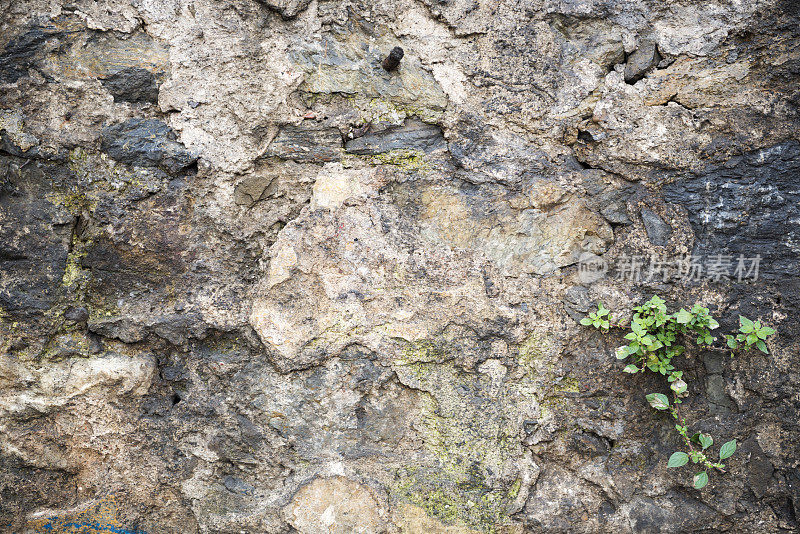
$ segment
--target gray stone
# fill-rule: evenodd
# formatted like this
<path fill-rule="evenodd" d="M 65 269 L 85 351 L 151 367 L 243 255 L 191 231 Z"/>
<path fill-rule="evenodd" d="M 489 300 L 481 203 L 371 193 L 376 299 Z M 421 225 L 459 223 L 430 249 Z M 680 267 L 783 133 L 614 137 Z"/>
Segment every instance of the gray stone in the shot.
<path fill-rule="evenodd" d="M 666 246 L 672 233 L 672 229 L 661 217 L 651 210 L 647 208 L 642 208 L 640 212 L 642 220 L 650 242 L 658 246 Z"/>
<path fill-rule="evenodd" d="M 273 157 L 300 162 L 322 163 L 339 160 L 341 156 L 342 138 L 337 128 L 323 128 L 312 126 L 301 125 L 299 126 L 285 126 L 281 128 L 278 134 L 271 144 L 265 155 L 269 157 Z"/>
<path fill-rule="evenodd" d="M 800 29 L 787 0 L 763 3 L 707 2 L 388 0 L 113 2 L 5 1 L 0 34 L 0 526 L 3 532 L 91 530 L 174 534 L 324 532 L 510 533 L 787 532 L 797 531 L 800 339 L 798 94 Z M 700 302 L 722 323 L 715 336 L 735 332 L 739 312 L 778 329 L 767 354 L 754 350 L 731 358 L 681 338 L 688 350 L 672 360 L 690 387 L 681 411 L 692 431 L 710 432 L 719 445 L 735 438 L 742 446 L 701 492 L 692 489 L 692 470 L 665 467 L 680 441 L 669 416 L 652 410 L 643 395 L 670 387 L 650 370 L 631 377 L 613 355 L 625 332 L 605 332 L 575 324 L 601 301 L 622 321 L 653 292 L 667 299 L 670 313 Z M 691 254 L 763 256 L 759 281 L 655 281 L 622 274 L 624 258 Z M 650 71 L 646 38 L 656 32 L 665 59 Z M 398 69 L 388 73 L 380 64 L 394 46 L 406 50 Z M 630 70 L 642 59 L 643 81 L 625 85 L 625 52 Z"/>
<path fill-rule="evenodd" d="M 255 488 L 249 484 L 246 483 L 237 477 L 231 476 L 226 476 L 223 480 L 225 488 L 234 493 L 249 495 L 253 494 Z"/>
<path fill-rule="evenodd" d="M 373 133 L 368 133 L 361 137 L 348 141 L 345 146 L 347 152 L 360 155 L 373 155 L 401 149 L 410 150 L 419 150 L 427 153 L 439 149 L 444 148 L 445 144 L 441 129 L 437 126 L 424 123 L 418 120 L 407 119 L 402 126 L 392 127 Z"/>
<path fill-rule="evenodd" d="M 774 472 L 774 466 L 764 452 L 756 439 L 750 438 L 741 444 L 737 453 L 743 458 L 747 465 L 747 469 L 745 473 L 749 485 L 753 490 L 754 494 L 759 498 L 763 498 L 772 479 Z"/>
<path fill-rule="evenodd" d="M 601 209 L 600 213 L 612 224 L 630 224 L 630 220 L 627 214 L 627 208 L 624 202 L 619 201 L 613 202 Z"/>
<path fill-rule="evenodd" d="M 651 39 L 643 39 L 639 44 L 636 50 L 628 56 L 627 62 L 625 67 L 624 76 L 626 83 L 634 83 L 642 78 L 652 69 L 658 64 L 661 58 L 658 51 L 656 42 Z"/>
<path fill-rule="evenodd" d="M 569 303 L 577 310 L 581 312 L 587 312 L 592 305 L 592 302 L 589 296 L 589 293 L 587 288 L 580 286 L 570 286 L 565 293 L 565 302 Z"/>

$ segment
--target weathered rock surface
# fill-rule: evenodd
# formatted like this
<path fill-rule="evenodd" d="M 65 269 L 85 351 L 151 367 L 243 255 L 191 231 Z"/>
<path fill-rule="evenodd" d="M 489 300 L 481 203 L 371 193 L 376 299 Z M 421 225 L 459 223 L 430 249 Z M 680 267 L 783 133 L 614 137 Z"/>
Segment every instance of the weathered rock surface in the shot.
<path fill-rule="evenodd" d="M 0 532 L 232 533 L 490 533 L 797 532 L 800 509 L 800 277 L 800 10 L 790 1 L 706 2 L 395 0 L 271 0 L 168 2 L 30 0 L 4 3 L 0 16 Z M 692 394 L 682 409 L 698 430 L 739 442 L 739 450 L 701 492 L 684 470 L 666 469 L 666 458 L 679 445 L 668 420 L 653 413 L 643 396 L 664 386 L 655 376 L 624 375 L 613 351 L 620 340 L 578 326 L 599 299 L 622 315 L 656 292 L 678 307 L 703 302 L 729 332 L 745 314 L 778 329 L 766 354 L 691 349 L 676 359 Z M 655 263 L 693 255 L 704 270 L 715 259 L 714 276 L 661 277 L 647 271 Z M 758 278 L 735 275 L 739 257 L 760 257 Z M 387 72 L 380 63 L 398 45 L 405 51 L 398 68 Z M 620 275 L 632 258 L 644 262 L 638 277 Z"/>

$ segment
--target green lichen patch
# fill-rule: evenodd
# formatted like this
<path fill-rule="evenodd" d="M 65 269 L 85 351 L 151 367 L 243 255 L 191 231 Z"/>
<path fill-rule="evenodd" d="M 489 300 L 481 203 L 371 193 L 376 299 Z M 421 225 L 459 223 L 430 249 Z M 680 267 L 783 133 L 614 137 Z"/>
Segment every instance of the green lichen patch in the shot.
<path fill-rule="evenodd" d="M 405 172 L 427 173 L 431 171 L 431 166 L 425 155 L 421 150 L 413 149 L 397 149 L 369 157 L 370 161 L 374 164 L 392 165 Z"/>
<path fill-rule="evenodd" d="M 74 289 L 87 279 L 87 274 L 83 271 L 81 263 L 87 252 L 87 243 L 80 240 L 77 236 L 73 236 L 71 249 L 68 254 L 63 277 L 62 278 L 62 287 L 69 289 Z"/>
<path fill-rule="evenodd" d="M 398 125 L 402 124 L 406 118 L 415 117 L 425 122 L 436 123 L 441 118 L 442 112 L 441 108 L 437 107 L 427 107 L 423 105 L 418 105 L 388 100 L 380 98 L 376 98 L 368 101 L 365 105 L 361 104 L 359 109 L 363 123 L 384 123 Z M 356 100 L 353 101 L 354 106 L 358 104 Z"/>
<path fill-rule="evenodd" d="M 419 341 L 407 342 L 402 350 L 402 356 L 396 363 L 399 365 L 407 366 L 422 363 L 441 362 L 448 358 L 448 347 L 445 341 L 441 340 L 436 340 L 424 339 Z"/>
<path fill-rule="evenodd" d="M 390 492 L 395 498 L 407 501 L 423 509 L 427 515 L 450 525 L 464 525 L 482 532 L 494 533 L 510 522 L 507 504 L 515 497 L 512 490 L 496 489 L 488 486 L 479 478 L 466 483 L 454 483 L 439 471 L 434 469 L 420 469 L 412 471 L 401 469 L 396 476 L 396 483 L 390 488 Z"/>
<path fill-rule="evenodd" d="M 430 460 L 415 468 L 402 470 L 393 494 L 396 498 L 406 500 L 424 509 L 429 515 L 447 523 L 461 523 L 482 532 L 495 532 L 499 526 L 506 524 L 520 490 L 523 451 L 519 439 L 524 422 L 533 417 L 538 405 L 535 388 L 529 380 L 517 381 L 508 380 L 499 385 L 486 374 L 465 371 L 447 357 L 448 353 L 437 353 L 437 343 L 431 339 L 409 347 L 404 355 L 405 362 L 394 367 L 402 383 L 422 392 L 419 411 L 414 427 L 423 441 Z"/>

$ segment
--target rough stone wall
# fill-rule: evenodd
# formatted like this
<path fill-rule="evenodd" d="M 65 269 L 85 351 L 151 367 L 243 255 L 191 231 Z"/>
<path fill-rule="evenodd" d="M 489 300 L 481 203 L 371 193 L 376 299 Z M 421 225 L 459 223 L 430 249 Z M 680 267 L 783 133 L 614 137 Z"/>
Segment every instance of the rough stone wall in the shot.
<path fill-rule="evenodd" d="M 800 211 L 800 7 L 795 0 L 241 0 L 0 0 L 0 531 L 11 532 L 275 533 L 796 532 L 800 507 Z M 715 351 L 690 350 L 675 363 L 685 370 L 692 396 L 685 408 L 697 428 L 740 441 L 728 470 L 700 492 L 664 462 L 677 443 L 670 421 L 647 407 L 643 394 L 664 387 L 656 377 L 623 375 L 612 351 L 618 342 L 576 324 L 597 299 L 623 314 L 656 292 L 675 306 L 704 302 L 730 331 L 741 312 L 778 328 L 767 355 L 752 352 L 732 359 Z M 615 266 L 624 257 L 692 254 L 763 256 L 759 280 L 585 278 L 577 262 L 590 253 Z M 395 45 L 406 51 L 398 70 L 386 72 L 379 63 Z"/>

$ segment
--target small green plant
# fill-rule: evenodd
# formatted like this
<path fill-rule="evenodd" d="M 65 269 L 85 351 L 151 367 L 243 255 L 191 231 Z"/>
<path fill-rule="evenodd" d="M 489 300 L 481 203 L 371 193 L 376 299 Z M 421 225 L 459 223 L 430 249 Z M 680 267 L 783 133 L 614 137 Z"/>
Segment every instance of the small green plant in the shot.
<path fill-rule="evenodd" d="M 752 321 L 744 316 L 739 316 L 740 325 L 739 332 L 736 336 L 730 335 L 725 335 L 726 342 L 728 347 L 733 350 L 739 349 L 742 345 L 749 350 L 754 346 L 763 352 L 768 354 L 768 350 L 765 343 L 766 338 L 776 333 L 774 329 L 761 325 L 760 321 Z"/>
<path fill-rule="evenodd" d="M 672 403 L 667 395 L 660 393 L 651 393 L 645 396 L 648 403 L 656 410 L 669 412 L 675 421 L 675 428 L 686 448 L 686 452 L 678 451 L 671 455 L 667 464 L 670 468 L 682 467 L 691 461 L 702 469 L 693 477 L 693 486 L 700 490 L 708 484 L 708 471 L 715 469 L 723 473 L 725 465 L 722 461 L 730 457 L 736 450 L 736 440 L 731 440 L 723 444 L 719 451 L 719 462 L 706 455 L 714 441 L 711 435 L 703 433 L 691 433 L 687 425 L 686 418 L 680 414 L 680 405 L 688 395 L 688 386 L 683 377 L 683 371 L 676 370 L 671 361 L 684 352 L 686 348 L 680 343 L 687 338 L 694 339 L 699 347 L 711 348 L 717 339 L 711 332 L 720 326 L 707 309 L 696 303 L 690 310 L 682 309 L 675 313 L 668 313 L 665 301 L 656 295 L 635 309 L 629 327 L 615 322 L 614 315 L 599 302 L 597 312 L 592 312 L 580 321 L 583 326 L 591 326 L 606 333 L 612 328 L 630 329 L 624 336 L 628 343 L 617 348 L 615 352 L 617 360 L 631 359 L 622 372 L 635 374 L 649 370 L 666 378 L 673 397 Z M 740 333 L 735 336 L 726 335 L 727 346 L 732 350 L 748 350 L 754 347 L 768 353 L 765 341 L 775 330 L 740 316 Z"/>

